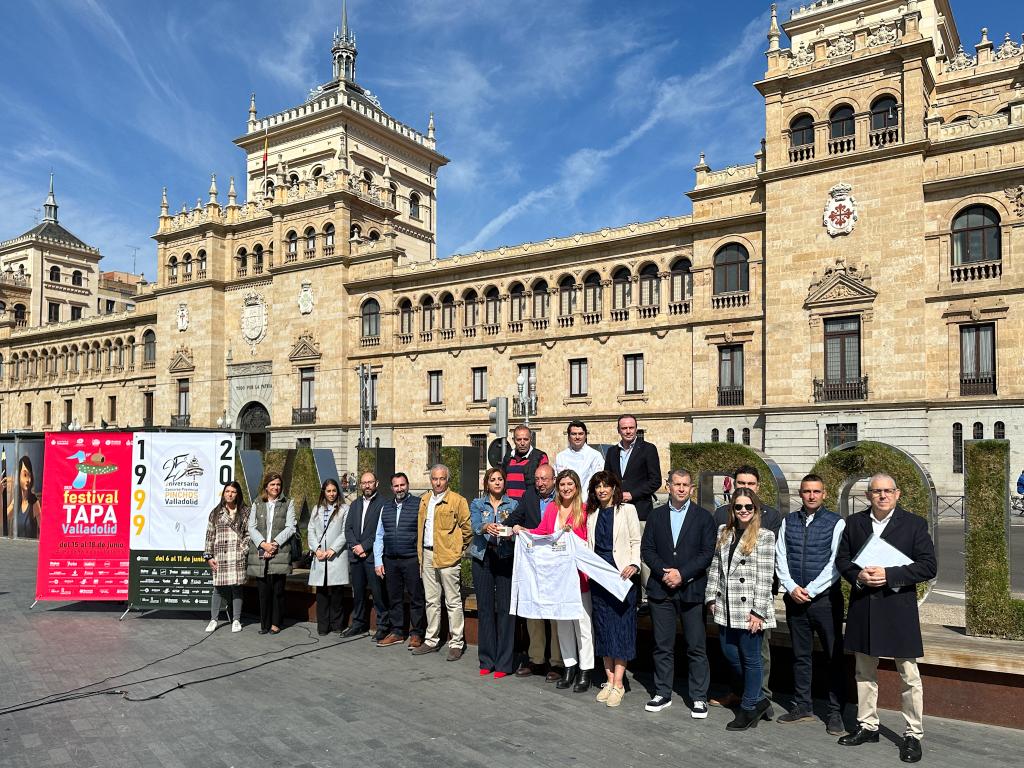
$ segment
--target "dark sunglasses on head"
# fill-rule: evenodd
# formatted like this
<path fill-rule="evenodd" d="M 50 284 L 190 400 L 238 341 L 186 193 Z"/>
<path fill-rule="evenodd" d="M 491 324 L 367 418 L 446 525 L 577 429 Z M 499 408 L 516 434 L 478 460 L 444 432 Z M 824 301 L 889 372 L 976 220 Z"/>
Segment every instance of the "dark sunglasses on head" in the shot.
<path fill-rule="evenodd" d="M 735 504 L 732 508 L 736 511 L 755 511 L 755 506 L 752 504 Z"/>

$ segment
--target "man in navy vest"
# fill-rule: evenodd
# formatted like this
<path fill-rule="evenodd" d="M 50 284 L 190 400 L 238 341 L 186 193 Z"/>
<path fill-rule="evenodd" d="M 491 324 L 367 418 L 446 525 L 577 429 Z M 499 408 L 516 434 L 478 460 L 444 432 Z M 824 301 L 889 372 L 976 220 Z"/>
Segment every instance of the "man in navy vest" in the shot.
<path fill-rule="evenodd" d="M 378 647 L 397 645 L 405 641 L 404 597 L 408 592 L 410 601 L 410 625 L 408 647 L 412 649 L 422 645 L 426 625 L 424 590 L 420 579 L 417 552 L 417 520 L 420 498 L 409 494 L 409 483 L 406 473 L 399 472 L 391 476 L 391 485 L 394 498 L 384 503 L 380 515 L 373 547 L 376 574 L 385 580 L 389 602 L 391 632 L 376 643 Z"/>
<path fill-rule="evenodd" d="M 802 479 L 799 490 L 803 506 L 783 519 L 776 545 L 776 571 L 785 592 L 784 600 L 793 653 L 794 703 L 792 711 L 780 716 L 778 722 L 784 724 L 814 720 L 811 695 L 813 640 L 817 634 L 827 665 L 829 679 L 826 730 L 831 735 L 846 735 L 841 712 L 845 702 L 845 677 L 842 629 L 844 603 L 835 560 L 845 521 L 822 505 L 827 496 L 821 476 L 809 474 Z"/>

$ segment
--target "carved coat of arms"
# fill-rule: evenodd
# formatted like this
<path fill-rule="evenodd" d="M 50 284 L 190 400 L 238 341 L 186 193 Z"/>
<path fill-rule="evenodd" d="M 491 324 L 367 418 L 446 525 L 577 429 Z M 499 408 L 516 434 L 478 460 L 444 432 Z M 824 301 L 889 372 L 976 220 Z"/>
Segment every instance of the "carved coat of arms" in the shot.
<path fill-rule="evenodd" d="M 313 311 L 314 305 L 314 299 L 310 281 L 304 281 L 301 286 L 298 301 L 298 307 L 302 315 L 308 315 Z"/>
<path fill-rule="evenodd" d="M 841 183 L 832 187 L 829 191 L 829 197 L 826 203 L 823 214 L 823 224 L 831 237 L 850 234 L 853 230 L 858 218 L 857 205 L 855 200 L 851 194 L 852 188 L 849 184 Z"/>
<path fill-rule="evenodd" d="M 243 338 L 249 343 L 254 353 L 256 347 L 265 337 L 268 324 L 268 312 L 266 303 L 262 295 L 255 291 L 250 291 L 244 296 L 241 317 L 241 330 Z"/>
<path fill-rule="evenodd" d="M 178 332 L 184 332 L 189 328 L 190 316 L 188 304 L 183 302 L 178 304 L 177 312 L 176 314 Z"/>

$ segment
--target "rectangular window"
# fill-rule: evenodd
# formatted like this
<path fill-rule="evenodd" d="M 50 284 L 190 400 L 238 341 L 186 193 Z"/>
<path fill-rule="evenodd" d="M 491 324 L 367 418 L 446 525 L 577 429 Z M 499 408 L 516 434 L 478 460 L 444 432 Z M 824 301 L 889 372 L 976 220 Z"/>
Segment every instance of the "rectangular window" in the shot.
<path fill-rule="evenodd" d="M 472 369 L 472 384 L 473 390 L 472 397 L 474 403 L 487 402 L 487 367 L 476 367 Z"/>
<path fill-rule="evenodd" d="M 300 408 L 305 409 L 312 409 L 315 405 L 314 393 L 315 383 L 315 373 L 313 367 L 305 367 L 299 369 L 300 381 Z"/>
<path fill-rule="evenodd" d="M 851 384 L 859 382 L 861 374 L 860 365 L 860 326 L 858 317 L 827 319 L 824 326 L 825 366 L 825 381 L 831 384 Z"/>
<path fill-rule="evenodd" d="M 178 416 L 186 416 L 190 414 L 190 383 L 189 379 L 177 379 L 177 388 Z"/>
<path fill-rule="evenodd" d="M 482 434 L 469 434 L 470 442 L 470 446 L 477 449 L 479 453 L 480 468 L 483 470 L 487 468 L 487 457 L 488 435 Z"/>
<path fill-rule="evenodd" d="M 81 319 L 82 315 L 82 306 L 72 306 L 70 310 L 70 315 L 72 320 L 77 320 Z"/>
<path fill-rule="evenodd" d="M 427 469 L 437 464 L 441 463 L 442 436 L 438 435 L 428 435 L 426 438 L 426 447 Z"/>
<path fill-rule="evenodd" d="M 961 342 L 961 396 L 996 394 L 994 323 L 977 325 L 962 326 L 960 330 Z"/>
<path fill-rule="evenodd" d="M 522 376 L 527 384 L 527 394 L 529 398 L 533 398 L 536 394 L 537 390 L 537 363 L 524 363 L 518 365 L 517 382 L 518 387 L 518 377 Z"/>
<path fill-rule="evenodd" d="M 25 403 L 24 413 L 25 415 L 25 421 L 24 426 L 27 428 L 31 428 L 32 422 L 32 403 Z"/>
<path fill-rule="evenodd" d="M 842 423 L 840 424 L 826 424 L 825 431 L 826 453 L 846 443 L 857 441 L 858 426 L 854 423 Z"/>
<path fill-rule="evenodd" d="M 94 409 L 94 398 L 90 397 L 86 399 L 86 424 L 93 424 L 95 416 Z"/>
<path fill-rule="evenodd" d="M 59 322 L 60 318 L 60 304 L 56 302 L 48 302 L 48 322 Z"/>
<path fill-rule="evenodd" d="M 624 355 L 625 375 L 624 394 L 642 394 L 644 391 L 644 360 L 642 354 Z"/>
<path fill-rule="evenodd" d="M 117 396 L 108 396 L 108 422 L 112 423 L 112 424 L 117 422 Z"/>
<path fill-rule="evenodd" d="M 548 317 L 549 299 L 549 295 L 546 287 L 535 289 L 533 295 L 533 319 L 544 319 Z"/>
<path fill-rule="evenodd" d="M 52 411 L 52 403 L 49 401 L 44 401 L 44 421 L 43 425 L 47 427 L 51 425 Z"/>
<path fill-rule="evenodd" d="M 152 392 L 146 392 L 143 394 L 144 406 L 144 426 L 152 427 L 154 423 L 154 416 L 155 412 L 154 407 L 154 396 Z"/>
<path fill-rule="evenodd" d="M 439 405 L 443 403 L 443 371 L 430 371 L 428 374 L 428 403 L 431 405 Z"/>
<path fill-rule="evenodd" d="M 377 395 L 378 389 L 378 374 L 371 373 L 368 380 L 363 389 L 360 400 L 360 406 L 363 412 L 364 418 L 373 421 L 377 419 L 378 399 Z"/>
<path fill-rule="evenodd" d="M 70 399 L 64 399 L 64 416 L 62 428 L 64 428 L 72 422 L 73 418 L 73 401 Z"/>
<path fill-rule="evenodd" d="M 588 375 L 588 359 L 577 359 L 569 361 L 570 378 L 569 397 L 584 397 L 588 395 L 589 388 Z"/>
<path fill-rule="evenodd" d="M 115 300 L 106 300 L 106 314 L 110 314 L 114 313 L 115 309 Z"/>
<path fill-rule="evenodd" d="M 742 345 L 719 347 L 719 373 L 718 406 L 727 406 L 744 405 L 744 372 L 743 349 Z"/>

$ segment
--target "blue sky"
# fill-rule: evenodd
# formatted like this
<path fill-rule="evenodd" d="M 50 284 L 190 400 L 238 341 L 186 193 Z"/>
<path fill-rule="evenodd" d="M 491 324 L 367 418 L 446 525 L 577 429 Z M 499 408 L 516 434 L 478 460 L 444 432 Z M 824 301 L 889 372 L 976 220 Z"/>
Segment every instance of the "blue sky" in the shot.
<path fill-rule="evenodd" d="M 713 168 L 751 161 L 764 130 L 762 101 L 751 83 L 763 76 L 769 3 L 752 0 L 715 3 L 674 0 L 349 0 L 349 14 L 359 45 L 358 81 L 378 96 L 385 111 L 422 131 L 434 111 L 440 151 L 452 160 L 439 176 L 439 253 L 443 255 L 528 241 L 688 212 L 694 165 L 701 150 Z M 4 45 L 0 47 L 0 143 L 0 239 L 12 238 L 33 226 L 45 196 L 49 170 L 55 171 L 61 223 L 104 253 L 106 269 L 131 269 L 131 246 L 138 246 L 138 270 L 155 275 L 154 231 L 162 186 L 168 187 L 172 210 L 206 195 L 210 173 L 216 173 L 223 203 L 229 175 L 242 176 L 244 155 L 230 141 L 244 132 L 250 92 L 255 91 L 261 116 L 301 103 L 310 87 L 330 79 L 330 40 L 340 16 L 340 0 L 3 0 Z M 961 38 L 973 46 L 983 25 L 997 41 L 1008 31 L 1018 40 L 1024 21 L 1017 1 L 952 1 Z M 780 3 L 782 19 L 794 3 Z"/>

